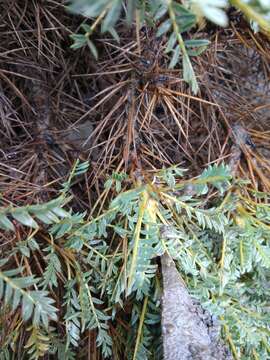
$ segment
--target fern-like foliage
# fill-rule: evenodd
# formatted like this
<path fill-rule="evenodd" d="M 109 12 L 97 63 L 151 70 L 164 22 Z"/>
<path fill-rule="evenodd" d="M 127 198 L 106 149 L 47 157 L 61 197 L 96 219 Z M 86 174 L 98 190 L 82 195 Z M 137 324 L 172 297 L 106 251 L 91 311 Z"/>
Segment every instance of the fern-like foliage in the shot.
<path fill-rule="evenodd" d="M 0 208 L 0 228 L 4 230 L 8 230 L 15 231 L 14 223 L 10 220 L 12 219 L 18 223 L 31 228 L 37 229 L 38 225 L 36 220 L 40 220 L 43 224 L 50 224 L 57 223 L 60 218 L 65 218 L 71 215 L 62 208 L 69 199 L 65 199 L 61 195 L 59 198 L 40 205 L 31 205 L 18 208 L 12 207 L 8 207 Z"/>
<path fill-rule="evenodd" d="M 78 300 L 76 291 L 74 288 L 76 281 L 74 280 L 69 280 L 65 286 L 66 290 L 64 298 L 64 303 L 62 304 L 66 307 L 65 318 L 65 324 L 67 336 L 66 343 L 66 349 L 68 349 L 70 345 L 77 347 L 80 339 L 81 327 L 81 308 L 80 304 Z"/>
<path fill-rule="evenodd" d="M 23 320 L 28 321 L 31 317 L 34 326 L 43 326 L 48 329 L 49 319 L 57 321 L 57 309 L 54 305 L 54 300 L 48 296 L 50 294 L 46 291 L 38 290 L 30 290 L 28 288 L 38 284 L 38 279 L 36 279 L 32 276 L 24 276 L 26 277 L 16 276 L 21 273 L 22 269 L 18 268 L 12 270 L 0 271 L 0 298 L 5 304 L 10 306 L 13 312 L 20 305 L 22 309 L 21 311 Z"/>
<path fill-rule="evenodd" d="M 161 333 L 160 322 L 161 324 L 160 309 L 159 307 L 160 303 L 160 294 L 155 294 L 154 288 L 149 289 L 149 295 L 151 292 L 152 298 L 151 300 L 147 295 L 142 303 L 134 302 L 130 323 L 131 330 L 127 340 L 129 345 L 126 352 L 126 358 L 129 359 L 150 359 L 148 358 L 162 359 L 163 352 L 162 350 Z M 134 347 L 134 338 L 136 339 L 135 347 L 132 352 L 130 349 Z"/>
<path fill-rule="evenodd" d="M 80 289 L 80 303 L 82 315 L 82 327 L 83 331 L 86 328 L 90 330 L 97 329 L 97 335 L 96 339 L 97 345 L 102 347 L 102 352 L 105 357 L 111 356 L 111 349 L 112 341 L 110 336 L 108 333 L 108 323 L 107 323 L 110 318 L 104 311 L 98 309 L 97 305 L 101 305 L 104 303 L 95 295 L 96 289 L 90 286 L 89 283 L 91 273 L 78 273 Z"/>
<path fill-rule="evenodd" d="M 31 331 L 31 334 L 26 345 L 25 344 L 25 349 L 27 349 L 29 357 L 30 360 L 34 360 L 38 359 L 48 353 L 49 348 L 50 344 L 50 337 L 38 328 L 37 327 L 33 327 L 28 329 L 28 331 Z"/>
<path fill-rule="evenodd" d="M 46 262 L 47 260 L 47 265 L 44 272 L 43 276 L 43 280 L 40 284 L 45 288 L 47 288 L 47 286 L 54 287 L 52 286 L 57 287 L 58 283 L 58 274 L 61 273 L 61 264 L 59 259 L 57 255 L 52 246 L 50 246 L 46 248 L 45 247 L 44 251 L 48 251 L 49 253 L 45 258 Z"/>
<path fill-rule="evenodd" d="M 251 192 L 246 196 L 246 184 L 230 184 L 231 176 L 228 168 L 224 164 L 207 168 L 199 177 L 189 180 L 184 179 L 185 171 L 176 168 L 164 169 L 155 175 L 152 182 L 139 185 L 125 191 L 116 188 L 115 180 L 122 182 L 125 176 L 114 174 L 113 179 L 105 190 L 117 193 L 108 206 L 95 217 L 87 217 L 83 214 L 76 214 L 63 209 L 68 188 L 55 203 L 27 206 L 27 212 L 43 226 L 36 209 L 42 209 L 53 213 L 57 218 L 47 215 L 43 231 L 46 235 L 46 247 L 36 233 L 20 241 L 8 256 L 1 262 L 0 283 L 0 298 L 8 312 L 17 310 L 23 321 L 31 324 L 25 345 L 28 355 L 35 359 L 45 354 L 57 355 L 59 359 L 75 359 L 87 333 L 94 338 L 103 358 L 117 357 L 121 358 L 148 359 L 161 357 L 160 316 L 160 277 L 158 271 L 159 257 L 166 252 L 173 258 L 191 293 L 214 315 L 222 321 L 222 333 L 229 343 L 236 358 L 267 358 L 269 354 L 269 321 L 267 300 L 269 296 L 269 235 L 270 209 L 267 195 Z M 42 253 L 45 270 L 40 278 L 23 275 L 28 268 L 9 269 L 10 260 L 14 255 L 28 261 L 35 253 Z M 49 323 L 57 319 L 57 314 L 61 320 L 58 324 L 64 337 L 56 339 Z M 59 293 L 57 308 L 52 297 Z M 13 210 L 9 210 L 6 216 L 11 219 Z M 206 196 L 214 200 L 205 202 Z M 1 356 L 6 356 L 3 349 Z M 35 225 L 31 224 L 35 232 Z"/>

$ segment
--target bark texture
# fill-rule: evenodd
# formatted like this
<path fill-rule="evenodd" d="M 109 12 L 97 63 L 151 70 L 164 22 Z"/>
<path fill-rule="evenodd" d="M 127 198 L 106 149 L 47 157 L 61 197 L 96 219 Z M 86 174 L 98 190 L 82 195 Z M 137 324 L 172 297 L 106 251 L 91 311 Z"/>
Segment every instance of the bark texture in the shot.
<path fill-rule="evenodd" d="M 163 340 L 164 360 L 215 360 L 233 360 L 230 352 L 222 342 L 219 337 L 219 325 L 207 311 L 203 310 L 199 303 L 190 296 L 184 283 L 175 267 L 173 260 L 166 254 L 161 257 L 163 280 L 162 318 L 162 330 Z"/>

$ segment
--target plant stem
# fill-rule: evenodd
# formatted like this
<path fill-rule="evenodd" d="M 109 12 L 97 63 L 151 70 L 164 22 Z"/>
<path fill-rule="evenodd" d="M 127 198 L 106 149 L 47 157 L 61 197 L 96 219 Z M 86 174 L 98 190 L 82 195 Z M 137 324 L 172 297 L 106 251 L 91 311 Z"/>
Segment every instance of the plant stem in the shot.
<path fill-rule="evenodd" d="M 135 347 L 133 356 L 133 360 L 135 360 L 137 358 L 137 354 L 141 338 L 142 334 L 142 330 L 144 322 L 146 312 L 148 301 L 148 297 L 145 297 L 143 305 L 142 312 L 140 318 L 140 320 L 138 330 Z"/>

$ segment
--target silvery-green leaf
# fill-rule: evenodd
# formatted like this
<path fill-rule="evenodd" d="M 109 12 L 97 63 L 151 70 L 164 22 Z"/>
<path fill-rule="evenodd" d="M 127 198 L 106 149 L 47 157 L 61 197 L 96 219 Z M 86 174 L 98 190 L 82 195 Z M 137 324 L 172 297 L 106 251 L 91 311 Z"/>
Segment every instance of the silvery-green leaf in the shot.
<path fill-rule="evenodd" d="M 38 228 L 38 225 L 32 217 L 25 211 L 14 211 L 12 214 L 13 218 L 15 219 L 22 224 L 29 227 L 34 228 Z"/>
<path fill-rule="evenodd" d="M 173 51 L 173 55 L 170 62 L 169 67 L 170 69 L 175 67 L 179 60 L 180 56 L 180 48 L 178 44 L 175 49 Z"/>
<path fill-rule="evenodd" d="M 189 58 L 187 54 L 186 53 L 183 57 L 183 76 L 185 81 L 190 85 L 192 90 L 194 94 L 198 94 L 197 93 L 199 89 L 195 74 L 191 63 Z"/>
<path fill-rule="evenodd" d="M 204 16 L 209 20 L 218 25 L 223 27 L 227 26 L 228 22 L 228 19 L 226 14 L 223 10 L 216 7 L 210 6 L 203 6 L 202 8 Z"/>
<path fill-rule="evenodd" d="M 9 220 L 5 214 L 1 214 L 0 217 L 0 228 L 5 229 L 3 230 L 8 230 L 15 231 L 15 229 L 13 223 Z"/>
<path fill-rule="evenodd" d="M 101 31 L 104 32 L 108 31 L 108 29 L 113 28 L 115 24 L 119 18 L 120 13 L 122 4 L 121 0 L 115 0 L 111 1 L 112 5 L 107 14 L 103 22 L 102 21 Z"/>
<path fill-rule="evenodd" d="M 161 36 L 170 30 L 171 26 L 172 26 L 171 19 L 168 19 L 164 21 L 159 27 L 157 31 L 156 36 L 159 37 Z"/>
<path fill-rule="evenodd" d="M 92 53 L 96 60 L 98 59 L 98 53 L 96 47 L 92 41 L 88 39 L 87 41 L 87 45 L 88 45 Z"/>

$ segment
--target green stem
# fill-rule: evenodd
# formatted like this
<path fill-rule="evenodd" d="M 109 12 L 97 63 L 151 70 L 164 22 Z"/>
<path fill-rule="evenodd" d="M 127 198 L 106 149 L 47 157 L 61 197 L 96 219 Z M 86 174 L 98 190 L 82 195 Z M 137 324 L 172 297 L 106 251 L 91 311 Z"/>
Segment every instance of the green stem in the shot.
<path fill-rule="evenodd" d="M 142 224 L 143 219 L 147 204 L 149 197 L 149 196 L 146 190 L 142 192 L 140 205 L 139 207 L 138 218 L 136 226 L 134 233 L 134 242 L 132 258 L 129 277 L 127 294 L 129 294 L 131 291 L 135 275 L 138 253 L 139 250 L 140 236 Z"/>
<path fill-rule="evenodd" d="M 133 360 L 135 360 L 136 359 L 139 346 L 142 334 L 142 330 L 144 322 L 146 312 L 148 301 L 148 297 L 145 297 L 143 305 L 142 312 L 140 318 L 140 320 L 138 330 L 135 347 L 133 356 Z"/>
<path fill-rule="evenodd" d="M 192 90 L 195 94 L 198 92 L 199 88 L 195 74 L 190 60 L 186 49 L 185 44 L 180 32 L 179 27 L 177 23 L 175 14 L 172 3 L 172 0 L 168 0 L 168 10 L 169 14 L 173 27 L 174 32 L 177 38 L 178 43 L 182 53 L 183 59 L 183 76 L 185 81 L 191 86 Z"/>

